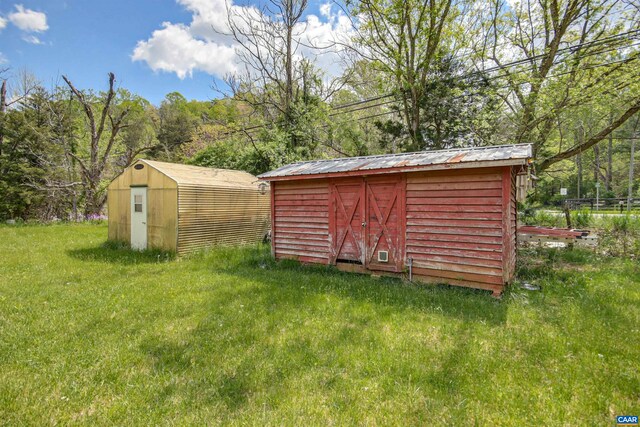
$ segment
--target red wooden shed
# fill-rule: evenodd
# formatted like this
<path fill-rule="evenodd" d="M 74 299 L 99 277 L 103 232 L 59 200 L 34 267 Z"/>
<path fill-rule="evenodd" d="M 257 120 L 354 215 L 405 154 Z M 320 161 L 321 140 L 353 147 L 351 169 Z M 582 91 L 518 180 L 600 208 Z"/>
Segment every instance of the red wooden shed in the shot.
<path fill-rule="evenodd" d="M 258 177 L 271 183 L 272 252 L 276 259 L 291 258 L 310 263 L 334 264 L 345 270 L 397 274 L 406 273 L 420 281 L 451 284 L 491 290 L 498 296 L 514 276 L 516 256 L 516 206 L 517 182 L 526 182 L 516 176 L 526 174 L 532 150 L 529 144 L 521 144 L 324 160 L 295 163 L 264 174 Z"/>

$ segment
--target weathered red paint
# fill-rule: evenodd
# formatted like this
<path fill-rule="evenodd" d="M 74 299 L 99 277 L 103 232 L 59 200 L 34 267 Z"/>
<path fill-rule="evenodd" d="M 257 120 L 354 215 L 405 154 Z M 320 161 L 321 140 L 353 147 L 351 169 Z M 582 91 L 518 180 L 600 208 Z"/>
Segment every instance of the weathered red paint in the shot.
<path fill-rule="evenodd" d="M 272 209 L 273 215 L 272 219 L 276 232 L 272 234 L 272 249 L 276 258 L 294 258 L 304 262 L 329 264 L 328 209 L 329 193 L 326 180 L 315 180 L 296 183 L 280 182 L 275 186 L 272 185 L 273 204 Z"/>
<path fill-rule="evenodd" d="M 509 232 L 511 229 L 511 167 L 504 167 L 502 175 L 502 196 L 501 200 L 502 206 L 502 211 L 503 219 L 502 217 L 503 237 L 503 262 L 502 271 L 503 279 L 505 283 L 509 281 L 509 276 L 511 245 L 511 237 Z"/>
<path fill-rule="evenodd" d="M 515 174 L 512 166 L 418 172 L 402 172 L 371 176 L 346 174 L 340 177 L 317 179 L 300 176 L 272 183 L 273 249 L 276 258 L 294 258 L 304 262 L 331 264 L 355 263 L 348 269 L 362 271 L 373 270 L 386 274 L 405 272 L 411 257 L 414 278 L 427 282 L 441 282 L 490 290 L 498 294 L 513 277 L 515 269 L 516 227 Z M 389 251 L 389 262 L 378 262 L 379 250 Z"/>
<path fill-rule="evenodd" d="M 330 183 L 331 193 L 330 204 L 331 226 L 329 232 L 332 237 L 331 262 L 344 261 L 350 261 L 363 263 L 365 254 L 363 242 L 364 230 L 364 182 L 360 180 L 341 180 Z"/>
<path fill-rule="evenodd" d="M 404 247 L 402 242 L 404 233 L 403 200 L 403 190 L 404 182 L 401 175 L 387 177 L 365 178 L 366 194 L 365 208 L 366 212 L 365 240 L 366 252 L 365 267 L 371 270 L 379 270 L 399 272 L 403 269 Z M 381 250 L 388 252 L 388 262 L 378 262 L 377 252 Z"/>
<path fill-rule="evenodd" d="M 276 215 L 275 208 L 276 204 L 275 204 L 276 182 L 272 182 L 270 185 L 271 210 L 271 241 L 275 243 L 276 229 Z M 274 258 L 276 255 L 275 244 L 271 245 L 271 253 Z"/>

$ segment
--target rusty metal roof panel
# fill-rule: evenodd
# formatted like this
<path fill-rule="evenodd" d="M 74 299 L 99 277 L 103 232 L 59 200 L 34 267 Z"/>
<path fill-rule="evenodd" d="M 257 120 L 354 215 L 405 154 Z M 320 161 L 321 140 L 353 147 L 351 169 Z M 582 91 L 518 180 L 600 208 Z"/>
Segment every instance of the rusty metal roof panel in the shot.
<path fill-rule="evenodd" d="M 480 168 L 483 163 L 501 161 L 508 163 L 519 164 L 532 157 L 532 146 L 528 144 L 519 144 L 515 145 L 508 145 L 450 149 L 444 150 L 358 157 L 300 162 L 287 165 L 259 176 L 262 179 L 292 176 L 317 175 L 374 170 L 413 168 L 424 166 L 451 165 L 474 163 Z"/>

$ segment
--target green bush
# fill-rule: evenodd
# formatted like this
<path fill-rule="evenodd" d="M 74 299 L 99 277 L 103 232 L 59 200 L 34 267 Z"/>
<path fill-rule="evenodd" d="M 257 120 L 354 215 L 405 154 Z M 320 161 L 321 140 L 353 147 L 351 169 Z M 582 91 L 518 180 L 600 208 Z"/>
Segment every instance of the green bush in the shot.
<path fill-rule="evenodd" d="M 564 216 L 553 213 L 547 211 L 539 210 L 536 211 L 530 211 L 525 213 L 523 220 L 526 225 L 532 225 L 552 227 L 566 227 Z"/>
<path fill-rule="evenodd" d="M 572 225 L 575 228 L 585 228 L 591 226 L 593 222 L 593 217 L 591 212 L 588 209 L 584 208 L 580 210 L 571 213 Z"/>
<path fill-rule="evenodd" d="M 598 235 L 599 239 L 598 246 L 600 252 L 605 255 L 637 258 L 640 254 L 640 216 L 627 214 L 623 216 L 606 216 L 602 217 L 599 227 L 599 231 Z"/>

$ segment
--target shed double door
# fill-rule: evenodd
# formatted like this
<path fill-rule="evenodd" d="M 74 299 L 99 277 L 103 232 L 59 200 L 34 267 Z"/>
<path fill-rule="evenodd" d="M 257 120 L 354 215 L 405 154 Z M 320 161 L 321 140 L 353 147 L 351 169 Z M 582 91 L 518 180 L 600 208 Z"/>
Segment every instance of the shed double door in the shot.
<path fill-rule="evenodd" d="M 330 182 L 330 214 L 329 229 L 331 237 L 331 263 L 344 262 L 363 264 L 367 269 L 398 272 L 403 270 L 404 246 L 404 216 L 405 204 L 404 177 L 399 175 L 381 177 L 337 179 Z"/>

